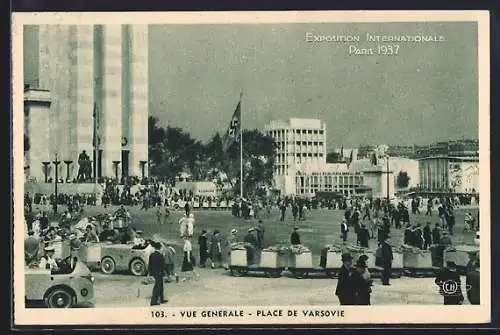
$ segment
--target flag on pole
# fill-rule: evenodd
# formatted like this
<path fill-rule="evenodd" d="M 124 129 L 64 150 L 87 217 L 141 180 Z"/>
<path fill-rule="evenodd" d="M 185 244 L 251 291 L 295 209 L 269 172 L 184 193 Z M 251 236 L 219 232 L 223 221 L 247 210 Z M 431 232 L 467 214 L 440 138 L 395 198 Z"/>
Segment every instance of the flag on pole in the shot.
<path fill-rule="evenodd" d="M 237 140 L 241 130 L 241 97 L 231 119 L 228 129 L 223 139 L 222 144 L 222 148 L 225 153 L 233 143 Z"/>
<path fill-rule="evenodd" d="M 94 102 L 93 115 L 93 146 L 96 150 L 97 149 L 101 139 L 100 138 L 100 116 L 98 112 L 97 104 L 95 103 Z"/>

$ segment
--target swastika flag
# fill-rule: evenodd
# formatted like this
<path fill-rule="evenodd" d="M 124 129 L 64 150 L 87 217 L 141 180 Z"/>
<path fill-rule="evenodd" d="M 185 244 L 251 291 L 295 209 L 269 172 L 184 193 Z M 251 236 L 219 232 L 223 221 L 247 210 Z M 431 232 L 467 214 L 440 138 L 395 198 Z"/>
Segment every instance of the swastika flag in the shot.
<path fill-rule="evenodd" d="M 241 100 L 240 100 L 234 112 L 232 117 L 227 131 L 223 139 L 222 146 L 223 151 L 226 152 L 230 147 L 238 138 L 241 128 Z"/>

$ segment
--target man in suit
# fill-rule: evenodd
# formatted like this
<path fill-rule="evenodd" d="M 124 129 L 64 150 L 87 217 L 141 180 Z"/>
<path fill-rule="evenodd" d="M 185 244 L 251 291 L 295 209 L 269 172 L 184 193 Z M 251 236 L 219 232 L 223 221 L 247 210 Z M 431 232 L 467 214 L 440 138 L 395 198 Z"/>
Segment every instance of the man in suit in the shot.
<path fill-rule="evenodd" d="M 427 222 L 426 225 L 423 230 L 424 244 L 424 249 L 427 250 L 432 243 L 432 233 L 430 225 L 430 222 Z"/>
<path fill-rule="evenodd" d="M 301 244 L 299 232 L 298 234 L 298 227 L 294 227 L 291 236 L 290 240 L 292 245 L 297 245 Z"/>
<path fill-rule="evenodd" d="M 165 259 L 163 255 L 160 251 L 161 247 L 161 244 L 157 242 L 151 242 L 155 250 L 149 257 L 148 272 L 150 276 L 154 278 L 155 282 L 152 293 L 151 302 L 151 306 L 158 305 L 169 301 L 165 299 L 164 294 L 163 278 L 165 274 Z"/>
<path fill-rule="evenodd" d="M 448 261 L 446 266 L 437 276 L 435 280 L 436 285 L 438 285 L 440 294 L 444 297 L 444 305 L 459 305 L 463 304 L 464 298 L 461 289 L 461 283 L 460 276 L 457 270 L 455 262 L 451 261 Z"/>
<path fill-rule="evenodd" d="M 469 268 L 466 277 L 467 297 L 471 305 L 480 305 L 480 272 L 479 268 L 480 266 L 478 258 Z"/>
<path fill-rule="evenodd" d="M 341 305 L 352 305 L 354 302 L 354 294 L 351 276 L 352 276 L 352 257 L 350 253 L 345 253 L 341 255 L 343 264 L 339 270 L 337 286 L 335 293 L 337 296 Z"/>
<path fill-rule="evenodd" d="M 435 244 L 439 244 L 441 239 L 441 229 L 438 222 L 437 224 L 436 222 L 435 227 L 432 231 L 432 243 Z"/>
<path fill-rule="evenodd" d="M 386 235 L 384 240 L 381 245 L 382 255 L 383 268 L 382 273 L 382 284 L 385 285 L 390 285 L 389 280 L 391 275 L 393 256 L 392 247 L 389 243 L 390 236 Z"/>

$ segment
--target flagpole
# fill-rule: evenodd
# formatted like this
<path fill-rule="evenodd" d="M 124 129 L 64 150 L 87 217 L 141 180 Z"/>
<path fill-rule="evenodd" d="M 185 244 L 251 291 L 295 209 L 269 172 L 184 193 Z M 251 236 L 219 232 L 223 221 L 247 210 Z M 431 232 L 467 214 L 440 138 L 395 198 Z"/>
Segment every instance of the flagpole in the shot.
<path fill-rule="evenodd" d="M 240 197 L 243 198 L 243 149 L 242 126 L 242 120 L 241 103 L 243 92 L 240 92 Z"/>

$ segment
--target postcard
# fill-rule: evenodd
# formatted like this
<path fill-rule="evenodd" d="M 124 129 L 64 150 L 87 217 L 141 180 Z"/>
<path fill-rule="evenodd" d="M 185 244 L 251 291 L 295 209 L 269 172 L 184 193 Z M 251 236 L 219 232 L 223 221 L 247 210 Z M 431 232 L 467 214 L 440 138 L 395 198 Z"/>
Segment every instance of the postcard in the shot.
<path fill-rule="evenodd" d="M 489 15 L 487 11 L 306 11 L 305 12 L 14 13 L 12 21 L 13 95 L 14 255 L 13 288 L 15 325 L 177 325 L 307 325 L 382 324 L 485 323 L 490 320 Z"/>

